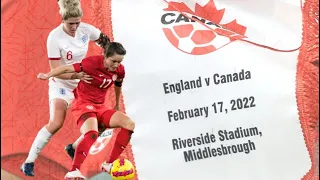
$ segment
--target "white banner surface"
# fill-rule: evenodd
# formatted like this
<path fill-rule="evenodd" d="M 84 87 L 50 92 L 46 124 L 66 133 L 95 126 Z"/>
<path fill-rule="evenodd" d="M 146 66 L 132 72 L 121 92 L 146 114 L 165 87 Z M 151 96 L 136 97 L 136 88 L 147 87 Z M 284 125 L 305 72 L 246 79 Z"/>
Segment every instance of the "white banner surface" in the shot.
<path fill-rule="evenodd" d="M 139 180 L 200 180 L 204 179 L 231 180 L 298 180 L 310 169 L 311 164 L 305 144 L 298 117 L 295 93 L 296 66 L 298 51 L 285 53 L 268 50 L 239 40 L 232 42 L 233 37 L 246 39 L 264 45 L 287 50 L 299 47 L 301 40 L 301 13 L 299 7 L 282 1 L 268 0 L 257 1 L 249 0 L 241 1 L 231 0 L 211 1 L 207 0 L 170 2 L 150 0 L 136 0 L 132 1 L 114 0 L 112 4 L 112 20 L 114 39 L 124 45 L 128 52 L 123 63 L 127 73 L 123 88 L 123 92 L 127 113 L 136 123 L 136 129 L 131 141 Z"/>

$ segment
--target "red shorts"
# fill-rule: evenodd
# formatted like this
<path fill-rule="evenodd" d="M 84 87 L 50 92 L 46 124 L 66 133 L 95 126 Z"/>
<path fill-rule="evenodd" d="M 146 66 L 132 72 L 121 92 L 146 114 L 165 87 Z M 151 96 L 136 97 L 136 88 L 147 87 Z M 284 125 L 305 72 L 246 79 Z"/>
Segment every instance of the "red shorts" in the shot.
<path fill-rule="evenodd" d="M 117 111 L 113 109 L 109 109 L 103 104 L 95 104 L 88 102 L 83 102 L 75 100 L 72 103 L 71 109 L 72 115 L 73 120 L 75 120 L 79 128 L 80 128 L 86 119 L 92 116 L 88 116 L 87 118 L 81 118 L 84 114 L 90 113 L 90 114 L 94 113 L 98 121 L 98 125 L 99 124 L 103 123 L 106 127 L 109 127 L 110 120 L 112 116 L 112 115 Z"/>

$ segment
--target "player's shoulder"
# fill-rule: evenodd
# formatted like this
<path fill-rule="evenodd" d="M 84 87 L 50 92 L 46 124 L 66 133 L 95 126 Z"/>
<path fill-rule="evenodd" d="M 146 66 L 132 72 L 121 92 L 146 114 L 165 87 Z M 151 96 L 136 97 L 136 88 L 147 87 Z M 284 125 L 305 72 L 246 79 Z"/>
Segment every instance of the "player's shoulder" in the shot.
<path fill-rule="evenodd" d="M 61 37 L 61 35 L 63 32 L 62 24 L 61 24 L 52 30 L 50 32 L 48 36 L 48 38 L 55 39 L 57 39 Z"/>
<path fill-rule="evenodd" d="M 96 27 L 93 26 L 93 25 L 83 22 L 81 22 L 78 28 L 79 29 L 85 30 L 89 30 Z"/>
<path fill-rule="evenodd" d="M 83 61 L 92 63 L 97 64 L 99 64 L 102 60 L 103 62 L 104 56 L 102 55 L 97 55 L 93 56 L 89 56 L 84 59 L 83 60 Z"/>
<path fill-rule="evenodd" d="M 120 70 L 124 70 L 125 69 L 123 64 L 120 64 L 118 68 L 116 69 Z"/>
<path fill-rule="evenodd" d="M 121 74 L 123 74 L 125 72 L 125 68 L 123 64 L 120 64 L 116 70 L 116 73 Z"/>

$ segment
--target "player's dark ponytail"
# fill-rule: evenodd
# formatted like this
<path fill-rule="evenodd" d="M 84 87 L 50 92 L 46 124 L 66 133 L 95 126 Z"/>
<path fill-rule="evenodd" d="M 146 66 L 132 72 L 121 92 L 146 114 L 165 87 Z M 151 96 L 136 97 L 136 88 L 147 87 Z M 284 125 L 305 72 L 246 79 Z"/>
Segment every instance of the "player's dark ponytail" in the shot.
<path fill-rule="evenodd" d="M 106 49 L 107 49 L 110 44 L 110 38 L 108 36 L 101 32 L 98 40 L 96 40 L 96 42 L 101 48 Z"/>

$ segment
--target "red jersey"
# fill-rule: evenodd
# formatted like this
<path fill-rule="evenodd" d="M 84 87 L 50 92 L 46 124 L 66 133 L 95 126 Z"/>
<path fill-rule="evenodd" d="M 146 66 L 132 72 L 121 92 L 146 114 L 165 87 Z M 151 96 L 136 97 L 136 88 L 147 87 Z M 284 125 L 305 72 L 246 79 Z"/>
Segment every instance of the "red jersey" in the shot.
<path fill-rule="evenodd" d="M 112 72 L 107 70 L 104 66 L 104 58 L 103 54 L 98 56 L 91 56 L 83 59 L 81 63 L 77 63 L 73 64 L 76 73 L 82 71 L 91 76 L 93 79 L 90 84 L 80 81 L 77 87 L 74 92 L 75 98 L 76 100 L 80 100 L 83 102 L 90 102 L 96 104 L 104 104 L 106 94 L 109 87 L 111 87 L 115 80 L 119 79 L 123 79 L 125 76 L 125 70 L 123 65 L 121 64 L 116 70 Z"/>

